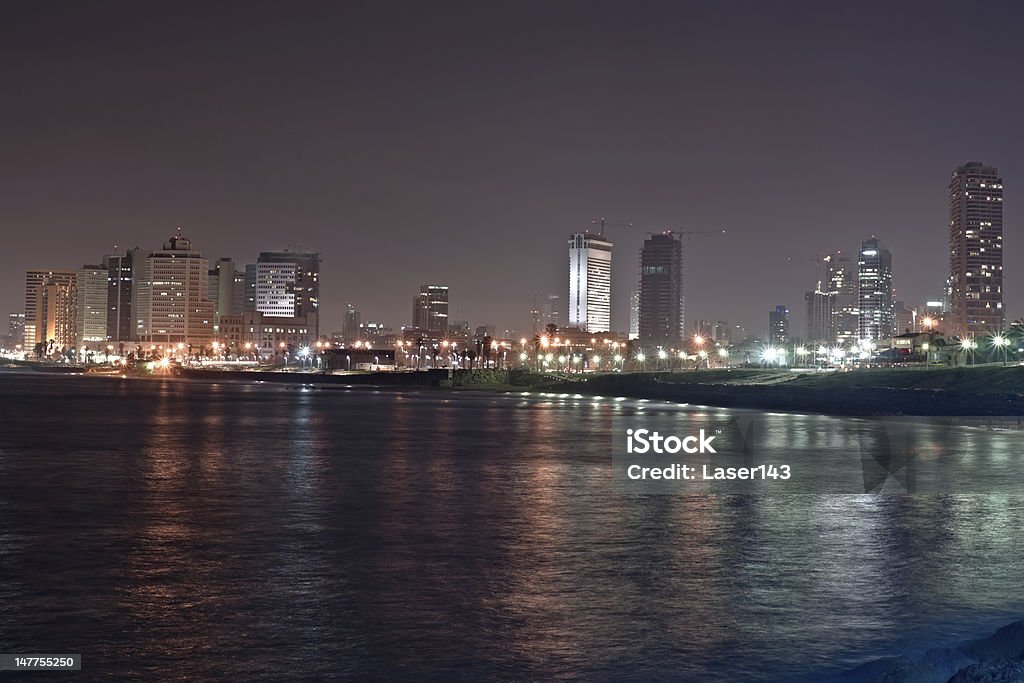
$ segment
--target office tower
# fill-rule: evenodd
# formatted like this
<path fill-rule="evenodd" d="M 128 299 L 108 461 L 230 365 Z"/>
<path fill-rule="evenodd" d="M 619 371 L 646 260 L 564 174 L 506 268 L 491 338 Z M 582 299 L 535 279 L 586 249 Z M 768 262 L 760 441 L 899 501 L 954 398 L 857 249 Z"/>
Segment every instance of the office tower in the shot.
<path fill-rule="evenodd" d="M 414 298 L 412 326 L 419 330 L 437 335 L 443 336 L 448 334 L 449 303 L 449 290 L 447 286 L 431 285 L 421 285 L 419 294 Z"/>
<path fill-rule="evenodd" d="M 631 341 L 639 338 L 639 290 L 635 289 L 630 292 L 629 324 L 628 337 Z"/>
<path fill-rule="evenodd" d="M 640 260 L 639 339 L 642 345 L 648 346 L 679 347 L 685 335 L 682 291 L 683 283 L 683 253 L 681 236 L 670 232 L 650 236 L 643 244 Z"/>
<path fill-rule="evenodd" d="M 321 256 L 317 253 L 284 250 L 279 252 L 263 252 L 258 255 L 257 263 L 256 310 L 270 317 L 300 317 L 319 313 L 319 283 Z"/>
<path fill-rule="evenodd" d="M 360 339 L 361 325 L 361 313 L 351 303 L 347 303 L 342 326 L 342 336 L 346 343 L 350 343 L 353 341 Z"/>
<path fill-rule="evenodd" d="M 33 327 L 35 338 L 31 345 L 26 343 L 25 349 L 31 351 L 38 344 L 43 344 L 47 353 L 75 348 L 77 329 L 76 321 L 77 311 L 77 278 L 73 272 L 70 279 L 61 274 L 56 273 L 37 284 L 35 291 Z"/>
<path fill-rule="evenodd" d="M 237 270 L 234 273 L 233 280 L 231 309 L 232 313 L 237 315 L 246 311 L 245 303 L 246 303 L 246 272 Z"/>
<path fill-rule="evenodd" d="M 814 291 L 805 292 L 806 316 L 806 339 L 811 342 L 824 342 L 831 343 L 834 339 L 833 320 L 833 303 L 836 296 L 824 290 L 823 283 L 819 281 Z"/>
<path fill-rule="evenodd" d="M 11 340 L 11 344 L 19 344 L 23 345 L 24 341 L 25 325 L 25 313 L 9 313 L 9 330 L 8 335 Z"/>
<path fill-rule="evenodd" d="M 949 185 L 949 257 L 951 322 L 950 331 L 953 335 L 964 337 L 1003 330 L 1005 323 L 1005 311 L 1003 307 L 1003 184 L 997 169 L 977 162 L 970 162 L 954 170 Z"/>
<path fill-rule="evenodd" d="M 242 314 L 243 310 L 244 291 L 240 293 L 236 292 L 237 283 L 241 282 L 244 289 L 244 274 L 236 271 L 233 259 L 222 256 L 208 273 L 208 299 L 215 304 L 215 328 L 219 329 L 220 319 L 225 316 Z"/>
<path fill-rule="evenodd" d="M 98 343 L 103 342 L 104 349 L 107 335 L 108 299 L 109 292 L 108 282 L 109 268 L 107 263 L 100 265 L 85 265 L 77 271 L 76 318 L 76 338 L 79 344 L 84 344 L 93 348 L 99 348 Z"/>
<path fill-rule="evenodd" d="M 699 336 L 703 338 L 710 338 L 713 333 L 713 324 L 707 320 L 695 320 L 692 331 L 694 336 Z"/>
<path fill-rule="evenodd" d="M 76 271 L 34 269 L 26 272 L 25 289 L 25 321 L 23 349 L 28 352 L 32 351 L 37 343 L 46 342 L 53 338 L 52 331 L 59 328 L 63 330 L 66 326 L 66 320 L 62 319 L 57 327 L 51 325 L 51 329 L 49 333 L 46 327 L 40 327 L 39 318 L 39 306 L 40 288 L 45 284 L 50 283 L 68 286 L 73 290 L 76 286 Z M 57 309 L 53 309 L 47 323 L 56 323 L 56 317 Z M 75 329 L 74 322 L 72 320 L 70 337 L 74 337 Z M 57 304 L 57 294 L 55 293 L 50 303 Z M 64 295 L 73 297 L 74 291 L 66 291 Z M 64 335 L 64 341 L 67 341 L 67 335 Z M 71 345 L 75 344 L 72 338 Z"/>
<path fill-rule="evenodd" d="M 789 340 L 789 311 L 787 307 L 780 305 L 773 310 L 769 312 L 769 343 L 775 346 L 783 346 L 787 344 Z"/>
<path fill-rule="evenodd" d="M 109 341 L 122 342 L 133 339 L 136 327 L 132 312 L 134 288 L 134 284 L 143 264 L 143 254 L 139 248 L 128 250 L 123 255 L 113 254 L 103 257 L 107 267 L 107 301 L 106 334 Z"/>
<path fill-rule="evenodd" d="M 844 346 L 859 342 L 858 301 L 858 275 L 857 264 L 847 255 L 838 251 L 823 258 L 826 272 L 825 291 L 832 296 L 832 324 L 831 329 L 832 341 Z"/>
<path fill-rule="evenodd" d="M 142 260 L 141 272 L 136 281 L 136 295 L 133 302 L 133 315 L 137 319 L 135 340 L 157 344 L 173 344 L 178 343 L 204 345 L 212 340 L 214 331 L 215 303 L 208 298 L 209 261 L 198 251 L 193 250 L 190 240 L 182 236 L 178 234 L 167 241 L 162 249 L 148 252 Z"/>
<path fill-rule="evenodd" d="M 591 332 L 609 331 L 611 326 L 611 275 L 612 243 L 602 236 L 587 232 L 572 234 L 569 239 L 569 296 L 567 326 Z"/>
<path fill-rule="evenodd" d="M 731 328 L 726 321 L 717 321 L 712 325 L 711 338 L 713 342 L 720 346 L 730 346 L 732 338 Z"/>
<path fill-rule="evenodd" d="M 546 329 L 548 325 L 554 324 L 558 328 L 562 327 L 563 322 L 561 314 L 561 300 L 560 296 L 553 294 L 549 294 L 546 299 L 541 311 L 542 317 L 542 328 Z"/>
<path fill-rule="evenodd" d="M 918 331 L 917 328 L 917 310 L 906 306 L 905 302 L 901 301 L 894 302 L 894 324 L 893 335 L 899 335 Z"/>
<path fill-rule="evenodd" d="M 257 264 L 248 264 L 245 266 L 244 277 L 243 312 L 247 312 L 256 311 Z"/>
<path fill-rule="evenodd" d="M 877 238 L 871 238 L 862 242 L 858 263 L 858 285 L 859 341 L 872 341 L 891 337 L 894 329 L 895 317 L 892 282 L 892 267 L 891 254 Z"/>

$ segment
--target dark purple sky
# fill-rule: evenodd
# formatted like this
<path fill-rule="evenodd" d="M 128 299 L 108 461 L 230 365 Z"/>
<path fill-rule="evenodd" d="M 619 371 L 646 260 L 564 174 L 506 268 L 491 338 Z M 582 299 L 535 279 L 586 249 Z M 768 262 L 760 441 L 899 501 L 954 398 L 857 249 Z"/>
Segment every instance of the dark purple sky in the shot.
<path fill-rule="evenodd" d="M 790 305 L 801 333 L 802 293 L 814 284 L 814 254 L 857 247 L 860 239 L 876 233 L 892 247 L 897 297 L 914 304 L 938 296 L 946 271 L 947 181 L 953 167 L 971 158 L 999 166 L 1006 182 L 1006 301 L 1011 319 L 1024 315 L 1018 189 L 1024 186 L 1024 41 L 1020 41 L 1021 3 L 568 3 L 133 3 L 9 3 L 0 22 L 2 61 L 0 215 L 7 246 L 0 254 L 0 306 L 21 311 L 25 267 L 69 268 L 96 261 L 114 245 L 155 247 L 180 224 L 206 256 L 252 260 L 258 251 L 292 244 L 323 252 L 324 329 L 338 329 L 345 300 L 394 327 L 408 323 L 412 294 L 423 281 L 451 285 L 452 318 L 525 329 L 533 292 L 566 294 L 567 235 L 600 215 L 637 224 L 632 231 L 616 229 L 614 327 L 624 329 L 643 231 L 684 224 L 694 229 L 728 228 L 728 237 L 694 237 L 688 242 L 687 318 L 727 319 L 761 332 L 774 305 Z"/>

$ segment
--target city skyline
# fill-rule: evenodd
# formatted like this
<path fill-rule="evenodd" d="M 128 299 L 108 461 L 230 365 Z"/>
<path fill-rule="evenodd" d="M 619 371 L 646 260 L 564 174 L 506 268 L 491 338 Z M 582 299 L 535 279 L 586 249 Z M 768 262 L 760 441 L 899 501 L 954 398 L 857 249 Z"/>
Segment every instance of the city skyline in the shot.
<path fill-rule="evenodd" d="M 872 233 L 885 238 L 899 263 L 896 298 L 911 303 L 935 298 L 948 269 L 949 171 L 973 159 L 994 165 L 1009 182 L 1007 248 L 1014 251 L 1013 179 L 1022 176 L 1024 150 L 1011 133 L 1024 108 L 1010 65 L 1022 51 L 1010 29 L 1021 8 L 996 4 L 1003 22 L 967 23 L 953 6 L 887 8 L 893 22 L 876 23 L 871 5 L 837 9 L 797 3 L 780 8 L 649 7 L 626 18 L 604 5 L 472 10 L 453 22 L 442 22 L 427 8 L 411 7 L 398 18 L 381 9 L 321 9 L 301 17 L 270 7 L 211 7 L 185 16 L 129 6 L 70 8 L 59 23 L 38 8 L 18 7 L 4 51 L 19 55 L 9 106 L 0 115 L 13 132 L 3 173 L 11 191 L 0 216 L 20 247 L 0 255 L 0 304 L 9 312 L 20 311 L 23 270 L 34 267 L 78 269 L 118 246 L 153 246 L 180 224 L 208 257 L 253 264 L 260 249 L 300 248 L 324 254 L 322 333 L 340 329 L 347 300 L 369 317 L 397 327 L 407 319 L 408 294 L 423 282 L 445 281 L 460 319 L 528 331 L 534 291 L 564 295 L 564 234 L 586 229 L 594 216 L 609 215 L 639 227 L 611 234 L 620 255 L 636 254 L 647 232 L 681 224 L 696 229 L 729 229 L 727 241 L 692 240 L 688 265 L 687 318 L 734 320 L 763 335 L 764 311 L 783 301 L 794 311 L 793 330 L 803 330 L 801 298 L 818 277 L 812 255 L 850 248 Z M 613 261 L 611 327 L 625 332 L 637 268 L 630 257 Z M 980 94 L 1000 116 L 994 126 L 963 127 L 958 109 L 944 105 L 950 81 L 966 94 Z M 1024 276 L 1009 269 L 1004 284 L 1008 321 L 1024 315 Z M 981 72 L 968 66 L 949 45 L 984 42 L 990 60 Z M 264 55 L 264 36 L 279 24 L 304 36 Z M 863 225 L 865 197 L 879 221 Z M 618 46 L 606 52 L 577 49 L 599 42 Z M 56 92 L 74 93 L 54 107 Z"/>

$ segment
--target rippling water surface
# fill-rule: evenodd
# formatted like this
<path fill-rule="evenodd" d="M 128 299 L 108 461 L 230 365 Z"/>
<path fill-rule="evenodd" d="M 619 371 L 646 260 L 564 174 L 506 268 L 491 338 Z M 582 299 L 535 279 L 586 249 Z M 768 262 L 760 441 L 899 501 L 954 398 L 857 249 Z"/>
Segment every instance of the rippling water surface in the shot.
<path fill-rule="evenodd" d="M 1020 584 L 1024 571 L 1024 498 L 1004 495 L 888 496 L 866 495 L 620 495 L 610 485 L 609 426 L 613 416 L 640 410 L 699 410 L 603 399 L 384 391 L 6 374 L 0 385 L 0 652 L 81 652 L 84 677 L 108 680 L 310 679 L 550 679 L 790 680 L 839 670 L 868 658 L 953 640 L 1002 625 L 1024 607 Z M 782 429 L 832 431 L 854 422 L 835 418 L 775 415 Z M 1019 437 L 995 433 L 983 437 L 997 441 Z"/>

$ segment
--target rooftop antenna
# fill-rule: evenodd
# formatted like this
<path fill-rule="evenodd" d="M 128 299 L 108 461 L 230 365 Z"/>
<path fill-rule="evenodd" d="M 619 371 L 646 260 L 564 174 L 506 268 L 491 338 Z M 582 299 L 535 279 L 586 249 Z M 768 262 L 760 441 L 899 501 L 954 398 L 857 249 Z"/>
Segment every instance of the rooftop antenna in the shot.
<path fill-rule="evenodd" d="M 608 221 L 604 217 L 600 218 L 595 218 L 590 222 L 594 225 L 600 225 L 600 236 L 603 237 L 605 233 L 605 226 L 633 227 L 633 223 L 629 222 L 630 223 Z"/>

